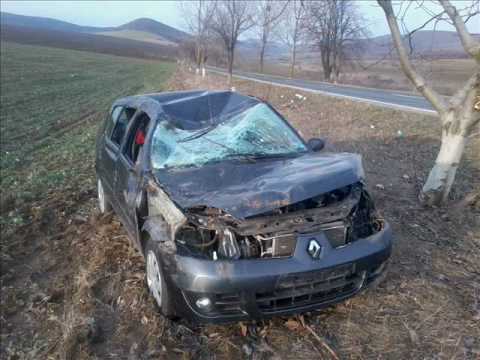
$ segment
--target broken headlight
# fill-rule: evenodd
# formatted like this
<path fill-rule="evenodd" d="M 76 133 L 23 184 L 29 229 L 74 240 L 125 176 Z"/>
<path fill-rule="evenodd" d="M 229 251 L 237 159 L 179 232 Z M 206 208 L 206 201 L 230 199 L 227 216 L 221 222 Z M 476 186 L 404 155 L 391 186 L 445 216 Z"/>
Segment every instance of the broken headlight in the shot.
<path fill-rule="evenodd" d="M 207 257 L 211 257 L 211 249 L 213 245 L 217 242 L 216 233 L 215 231 L 207 229 L 199 228 L 194 225 L 190 225 L 190 224 L 179 229 L 176 234 L 176 240 L 179 250 L 183 254 L 192 256 Z"/>
<path fill-rule="evenodd" d="M 203 228 L 190 224 L 178 230 L 176 236 L 176 240 L 180 252 L 186 255 L 211 259 L 215 260 L 220 259 L 230 259 L 234 260 L 242 258 L 247 258 L 258 257 L 260 253 L 259 245 L 255 239 L 238 235 L 232 230 L 228 228 L 213 230 Z"/>
<path fill-rule="evenodd" d="M 349 216 L 348 220 L 350 224 L 347 234 L 348 240 L 349 242 L 360 238 L 364 238 L 370 236 L 379 231 L 383 228 L 383 223 L 382 219 L 378 218 L 374 204 L 370 196 L 366 190 L 362 190 L 358 204 L 354 208 Z"/>
<path fill-rule="evenodd" d="M 217 236 L 219 236 L 218 251 L 218 255 L 220 258 L 233 259 L 240 259 L 240 249 L 234 232 L 228 229 L 224 229 L 220 231 L 217 231 Z"/>

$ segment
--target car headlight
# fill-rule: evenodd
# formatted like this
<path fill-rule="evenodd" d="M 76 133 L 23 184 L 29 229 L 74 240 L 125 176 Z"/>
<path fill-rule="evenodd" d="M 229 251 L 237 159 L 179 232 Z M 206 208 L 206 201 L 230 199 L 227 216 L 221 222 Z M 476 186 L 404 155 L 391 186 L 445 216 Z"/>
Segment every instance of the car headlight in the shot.
<path fill-rule="evenodd" d="M 212 248 L 214 244 L 218 241 L 216 234 L 216 231 L 197 227 L 197 226 L 190 224 L 182 227 L 176 232 L 176 240 L 177 246 L 180 252 L 186 255 L 205 257 L 211 258 Z"/>
<path fill-rule="evenodd" d="M 192 256 L 196 256 L 205 257 L 211 259 L 240 259 L 242 254 L 237 237 L 233 231 L 227 228 L 213 230 L 202 228 L 192 224 L 188 224 L 177 231 L 176 240 L 181 253 Z"/>
<path fill-rule="evenodd" d="M 176 236 L 177 252 L 181 255 L 199 257 L 212 260 L 233 260 L 259 258 L 275 258 L 292 256 L 295 250 L 297 239 L 296 233 L 280 234 L 274 234 L 242 235 L 235 232 L 234 229 L 226 226 L 219 226 L 217 229 L 209 228 L 202 224 L 189 223 L 177 230 Z"/>
<path fill-rule="evenodd" d="M 216 232 L 219 236 L 218 253 L 219 257 L 223 258 L 232 259 L 236 259 L 240 258 L 240 249 L 234 233 L 227 228 Z"/>

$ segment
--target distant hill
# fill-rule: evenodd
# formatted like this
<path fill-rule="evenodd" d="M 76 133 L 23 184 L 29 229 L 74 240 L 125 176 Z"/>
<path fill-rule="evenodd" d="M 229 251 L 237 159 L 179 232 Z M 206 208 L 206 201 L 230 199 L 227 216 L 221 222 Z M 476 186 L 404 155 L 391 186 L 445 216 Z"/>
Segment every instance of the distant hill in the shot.
<path fill-rule="evenodd" d="M 416 56 L 439 58 L 462 58 L 467 57 L 458 35 L 455 31 L 434 31 L 424 30 L 413 34 L 411 43 L 413 51 L 411 55 Z M 366 39 L 358 39 L 354 46 L 364 49 L 362 53 L 364 58 L 375 59 L 386 57 L 390 54 L 394 57 L 396 56 L 390 35 L 384 35 Z M 239 55 L 246 59 L 250 59 L 257 58 L 260 50 L 260 41 L 256 39 L 247 39 L 239 42 Z M 272 41 L 267 45 L 266 52 L 266 58 L 288 61 L 289 57 L 288 48 L 280 43 Z M 297 48 L 297 56 L 304 61 L 309 62 L 313 61 L 317 62 L 320 56 L 318 51 L 312 45 L 304 44 Z M 480 39 L 480 34 L 473 34 L 474 38 Z M 405 38 L 405 45 L 409 48 L 408 40 Z"/>
<path fill-rule="evenodd" d="M 239 52 L 245 57 L 255 57 L 259 54 L 261 46 L 261 41 L 257 39 L 250 38 L 243 40 L 239 41 L 238 46 Z M 273 41 L 268 41 L 265 51 L 265 58 L 277 58 L 288 55 L 288 48 L 283 44 L 279 42 Z"/>
<path fill-rule="evenodd" d="M 37 29 L 48 31 L 48 39 L 53 36 L 52 31 L 59 31 L 63 33 L 62 38 L 66 36 L 65 33 L 100 35 L 106 36 L 114 42 L 116 47 L 120 40 L 135 41 L 163 46 L 175 47 L 181 42 L 192 37 L 187 33 L 149 18 L 140 18 L 116 27 L 102 27 L 82 26 L 59 20 L 50 18 L 26 16 L 2 12 L 0 16 L 0 22 L 3 27 L 8 26 L 12 29 Z M 416 32 L 412 37 L 413 55 L 440 58 L 461 58 L 466 56 L 457 33 L 453 31 L 435 31 L 425 30 Z M 392 49 L 391 35 L 385 35 L 366 39 L 357 39 L 355 45 L 364 49 L 363 54 L 364 58 L 378 59 L 396 53 Z M 258 58 L 261 43 L 256 39 L 244 39 L 239 42 L 237 53 L 241 59 L 254 59 Z M 288 60 L 288 49 L 280 42 L 270 41 L 266 49 L 266 59 Z M 318 61 L 318 52 L 308 45 L 299 46 L 298 58 L 305 62 Z M 480 34 L 474 34 L 474 37 L 480 40 Z M 107 39 L 97 40 L 105 44 Z M 21 30 L 25 33 L 29 31 Z M 132 46 L 131 41 L 128 46 Z"/>
<path fill-rule="evenodd" d="M 2 41 L 8 41 L 25 44 L 53 47 L 86 51 L 138 58 L 170 60 L 174 60 L 177 55 L 177 47 L 151 43 L 123 38 L 119 38 L 83 32 L 52 30 L 22 26 L 7 25 L 2 23 L 0 29 Z"/>
<path fill-rule="evenodd" d="M 454 58 L 467 56 L 458 35 L 455 31 L 437 31 L 426 30 L 417 32 L 412 35 L 411 43 L 413 51 L 413 55 Z M 360 40 L 360 44 L 364 46 L 366 56 L 376 58 L 384 56 L 388 54 L 392 48 L 393 44 L 390 35 L 385 35 L 367 39 Z M 480 39 L 480 34 L 473 34 L 474 38 Z M 404 42 L 409 49 L 409 44 L 406 38 Z"/>
<path fill-rule="evenodd" d="M 5 12 L 0 12 L 0 23 L 2 26 L 9 25 L 22 27 L 26 27 L 67 32 L 95 32 L 112 30 L 115 28 L 108 28 L 85 26 L 78 25 L 63 21 L 51 18 L 19 15 Z"/>
<path fill-rule="evenodd" d="M 165 45 L 175 45 L 191 36 L 187 33 L 154 20 L 145 18 L 138 19 L 116 27 L 102 27 L 82 26 L 59 20 L 50 18 L 18 15 L 4 12 L 0 12 L 0 22 L 2 26 L 6 26 L 25 27 L 53 31 L 100 34 L 119 38 L 123 38 L 148 42 L 159 43 Z"/>
<path fill-rule="evenodd" d="M 120 26 L 115 29 L 118 30 L 130 30 L 143 32 L 157 35 L 169 41 L 176 43 L 186 40 L 191 36 L 185 32 L 164 24 L 155 20 L 150 19 L 146 18 L 140 18 Z"/>

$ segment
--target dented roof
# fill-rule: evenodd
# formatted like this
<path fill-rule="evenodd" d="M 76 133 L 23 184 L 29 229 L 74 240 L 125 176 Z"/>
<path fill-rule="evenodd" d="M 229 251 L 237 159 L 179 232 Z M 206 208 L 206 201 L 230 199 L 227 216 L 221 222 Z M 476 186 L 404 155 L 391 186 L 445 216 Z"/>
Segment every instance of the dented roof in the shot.
<path fill-rule="evenodd" d="M 152 119 L 159 119 L 169 122 L 176 127 L 187 130 L 199 129 L 214 124 L 230 113 L 259 104 L 260 100 L 250 96 L 246 96 L 232 91 L 181 91 L 179 92 L 169 92 L 140 95 L 123 98 L 116 101 L 112 106 L 131 106 L 139 109 L 143 111 Z"/>

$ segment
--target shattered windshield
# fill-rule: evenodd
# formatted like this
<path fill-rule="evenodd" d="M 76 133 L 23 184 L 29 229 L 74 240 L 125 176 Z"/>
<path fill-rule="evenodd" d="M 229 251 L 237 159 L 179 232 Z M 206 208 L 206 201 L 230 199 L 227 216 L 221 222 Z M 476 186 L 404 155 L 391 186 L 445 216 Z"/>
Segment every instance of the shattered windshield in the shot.
<path fill-rule="evenodd" d="M 233 158 L 245 158 L 254 160 L 255 158 L 285 156 L 307 151 L 306 147 L 303 142 L 281 118 L 265 104 L 261 103 L 235 114 L 227 120 L 201 129 L 191 130 L 184 130 L 174 127 L 168 121 L 163 121 L 158 124 L 153 136 L 151 156 L 153 168 L 158 169 L 176 167 L 199 166 L 207 163 L 220 161 Z"/>

